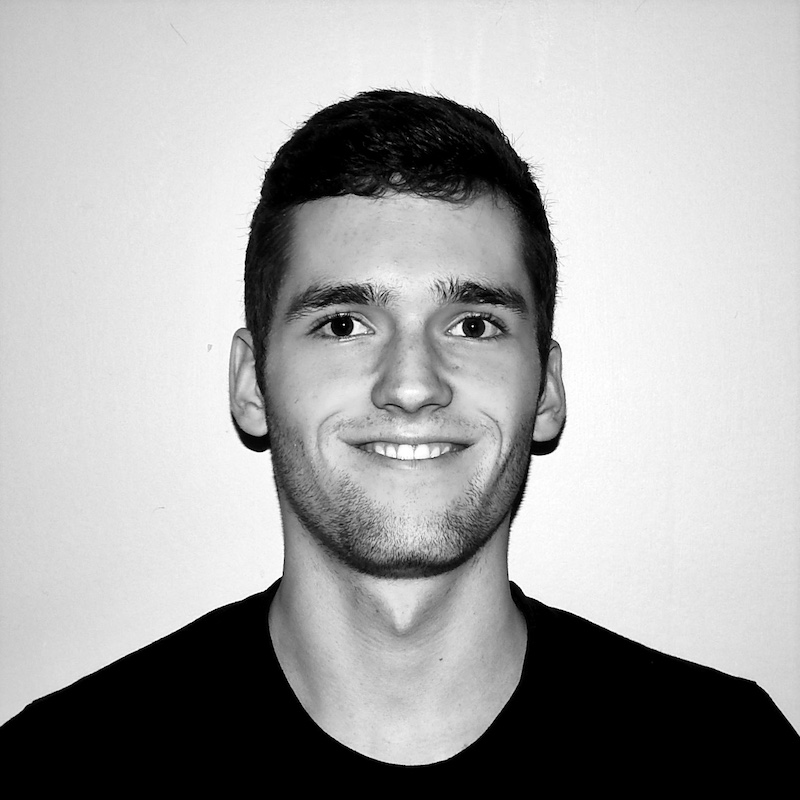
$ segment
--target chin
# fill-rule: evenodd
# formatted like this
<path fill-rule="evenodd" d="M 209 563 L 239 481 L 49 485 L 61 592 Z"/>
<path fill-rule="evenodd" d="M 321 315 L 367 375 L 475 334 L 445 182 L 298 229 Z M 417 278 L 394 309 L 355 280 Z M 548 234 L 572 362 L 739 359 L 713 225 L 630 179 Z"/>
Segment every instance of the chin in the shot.
<path fill-rule="evenodd" d="M 349 499 L 347 516 L 329 514 L 322 518 L 300 515 L 303 526 L 332 558 L 344 566 L 361 574 L 384 579 L 414 579 L 435 577 L 457 569 L 473 559 L 494 536 L 504 518 L 503 513 L 486 513 L 491 509 L 477 504 L 452 504 L 447 510 L 413 515 L 406 513 L 399 514 L 389 506 L 380 506 L 360 495 L 344 492 Z"/>
<path fill-rule="evenodd" d="M 389 580 L 411 580 L 431 578 L 452 572 L 472 560 L 492 537 L 490 535 L 483 540 L 461 549 L 458 553 L 449 555 L 442 553 L 405 553 L 397 552 L 392 554 L 355 552 L 351 549 L 346 552 L 326 546 L 326 550 L 340 563 L 360 574 L 374 578 Z"/>

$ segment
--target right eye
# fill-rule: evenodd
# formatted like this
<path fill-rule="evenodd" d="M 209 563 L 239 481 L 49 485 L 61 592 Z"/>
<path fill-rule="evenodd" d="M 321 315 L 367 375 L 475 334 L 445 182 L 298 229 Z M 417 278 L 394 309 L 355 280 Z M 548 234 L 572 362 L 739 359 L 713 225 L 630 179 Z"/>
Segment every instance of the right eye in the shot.
<path fill-rule="evenodd" d="M 372 330 L 368 328 L 365 324 L 350 314 L 342 313 L 337 313 L 326 318 L 319 323 L 315 329 L 316 333 L 326 338 L 343 339 L 372 334 Z"/>

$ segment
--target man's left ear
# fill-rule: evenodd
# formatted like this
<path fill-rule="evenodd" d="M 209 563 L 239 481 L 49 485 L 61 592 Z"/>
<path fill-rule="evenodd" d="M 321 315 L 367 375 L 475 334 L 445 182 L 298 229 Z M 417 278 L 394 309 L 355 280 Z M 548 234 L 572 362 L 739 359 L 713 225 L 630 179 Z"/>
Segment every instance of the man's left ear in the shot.
<path fill-rule="evenodd" d="M 537 442 L 548 442 L 556 438 L 562 430 L 566 417 L 566 403 L 565 392 L 562 379 L 562 361 L 561 348 L 557 342 L 551 341 L 548 360 L 543 378 L 543 388 L 538 403 L 533 438 Z"/>

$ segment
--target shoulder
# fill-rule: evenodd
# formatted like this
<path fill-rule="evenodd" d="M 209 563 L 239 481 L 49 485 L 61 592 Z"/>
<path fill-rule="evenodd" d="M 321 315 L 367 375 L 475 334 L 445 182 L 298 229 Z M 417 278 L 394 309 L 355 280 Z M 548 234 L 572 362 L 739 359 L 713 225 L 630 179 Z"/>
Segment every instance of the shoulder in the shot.
<path fill-rule="evenodd" d="M 653 768 L 668 763 L 697 766 L 706 775 L 714 775 L 714 770 L 747 764 L 774 771 L 783 771 L 800 758 L 800 738 L 769 696 L 754 682 L 657 651 L 575 615 L 524 596 L 517 586 L 513 588 L 515 599 L 524 612 L 529 626 L 529 649 L 525 680 L 534 693 L 548 686 L 548 699 L 544 707 L 552 717 L 551 730 L 559 730 L 565 741 L 580 742 L 607 762 L 613 753 L 624 752 Z"/>
<path fill-rule="evenodd" d="M 258 639 L 257 634 L 259 629 L 267 636 L 267 615 L 271 589 L 211 611 L 176 631 L 128 655 L 56 693 L 36 702 L 41 703 L 73 693 L 89 693 L 113 688 L 117 690 L 128 684 L 131 690 L 145 686 L 154 680 L 167 681 L 180 674 L 185 681 L 208 672 L 224 669 L 226 664 L 240 656 L 242 651 L 253 648 Z M 186 673 L 191 664 L 191 674 Z"/>
<path fill-rule="evenodd" d="M 706 688 L 715 685 L 733 689 L 755 684 L 711 668 L 670 655 L 623 636 L 570 612 L 548 606 L 537 600 L 525 596 L 520 593 L 534 646 L 539 642 L 554 666 L 569 673 L 583 673 L 587 679 L 590 673 L 605 681 L 619 682 L 642 681 L 659 683 L 662 690 L 669 683 L 687 688 L 697 683 Z"/>
<path fill-rule="evenodd" d="M 45 752 L 83 750 L 106 756 L 135 742 L 155 753 L 176 735 L 175 745 L 205 736 L 211 725 L 217 725 L 235 708 L 242 708 L 241 696 L 262 685 L 269 668 L 270 648 L 267 615 L 274 588 L 210 612 L 177 631 L 113 663 L 63 689 L 33 702 L 0 729 L 0 742 L 16 751 L 35 749 Z"/>

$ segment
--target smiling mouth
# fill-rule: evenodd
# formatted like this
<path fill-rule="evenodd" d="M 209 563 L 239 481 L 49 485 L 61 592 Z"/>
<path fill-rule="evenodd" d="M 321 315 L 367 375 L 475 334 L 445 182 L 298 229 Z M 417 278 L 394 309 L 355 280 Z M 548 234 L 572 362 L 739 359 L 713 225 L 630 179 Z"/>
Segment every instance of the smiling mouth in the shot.
<path fill-rule="evenodd" d="M 407 461 L 418 460 L 429 460 L 464 449 L 463 445 L 446 442 L 421 443 L 416 445 L 387 442 L 370 442 L 363 445 L 360 449 L 394 459 Z"/>

